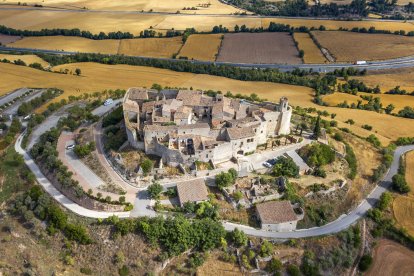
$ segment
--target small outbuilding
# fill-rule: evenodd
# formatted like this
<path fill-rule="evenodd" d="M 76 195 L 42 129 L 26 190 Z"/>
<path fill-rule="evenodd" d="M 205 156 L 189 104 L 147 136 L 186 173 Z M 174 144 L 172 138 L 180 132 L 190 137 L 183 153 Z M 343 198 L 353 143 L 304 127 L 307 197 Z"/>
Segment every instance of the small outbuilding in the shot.
<path fill-rule="evenodd" d="M 262 203 L 256 205 L 257 216 L 260 221 L 262 229 L 270 231 L 291 231 L 296 229 L 297 222 L 299 219 L 294 210 L 290 202 L 291 201 L 270 201 Z"/>
<path fill-rule="evenodd" d="M 208 200 L 208 192 L 207 188 L 203 179 L 197 179 L 193 180 L 187 181 L 177 184 L 177 191 L 180 203 L 181 207 L 182 206 L 187 202 L 192 202 L 197 203 Z"/>

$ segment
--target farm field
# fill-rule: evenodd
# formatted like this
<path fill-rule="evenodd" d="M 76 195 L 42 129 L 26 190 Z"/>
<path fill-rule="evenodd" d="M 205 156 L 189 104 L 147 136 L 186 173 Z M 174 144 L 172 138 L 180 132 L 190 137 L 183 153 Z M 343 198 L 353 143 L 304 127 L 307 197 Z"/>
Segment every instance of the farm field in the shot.
<path fill-rule="evenodd" d="M 54 101 L 57 101 L 70 95 L 80 95 L 86 92 L 92 92 L 119 88 L 124 89 L 134 86 L 143 86 L 150 87 L 154 82 L 164 86 L 179 87 L 192 87 L 196 89 L 209 89 L 234 92 L 232 93 L 250 94 L 254 92 L 260 96 L 277 102 L 281 96 L 287 96 L 293 106 L 311 107 L 337 114 L 336 119 L 340 127 L 346 127 L 360 136 L 365 137 L 373 133 L 360 127 L 365 124 L 372 125 L 377 132 L 375 135 L 386 145 L 391 141 L 402 136 L 411 136 L 414 131 L 412 120 L 363 110 L 350 110 L 339 108 L 318 106 L 312 102 L 313 91 L 309 88 L 275 83 L 239 81 L 225 78 L 207 75 L 198 75 L 148 67 L 121 65 L 108 65 L 92 63 L 77 63 L 61 65 L 51 69 L 55 71 L 66 69 L 70 71 L 80 68 L 82 72 L 82 76 L 66 75 L 46 72 L 26 67 L 0 63 L 0 74 L 2 78 L 0 85 L 0 95 L 21 87 L 55 87 L 63 89 L 66 93 Z M 352 118 L 356 123 L 351 126 L 343 122 Z"/>
<path fill-rule="evenodd" d="M 404 95 L 378 94 L 358 93 L 358 95 L 354 95 L 343 93 L 336 92 L 336 93 L 331 94 L 323 97 L 323 100 L 331 106 L 335 106 L 346 101 L 348 104 L 357 103 L 360 99 L 364 105 L 367 101 L 360 98 L 361 95 L 368 96 L 379 97 L 384 108 L 385 107 L 390 104 L 394 104 L 395 108 L 394 112 L 398 111 L 406 106 L 414 106 L 414 96 Z"/>
<path fill-rule="evenodd" d="M 222 40 L 222 34 L 210 34 L 204 35 L 194 34 L 189 36 L 179 53 L 179 57 L 187 57 L 188 59 L 192 59 L 206 61 L 214 61 L 219 50 Z"/>
<path fill-rule="evenodd" d="M 287 33 L 236 33 L 234 34 L 225 34 L 217 59 L 217 61 L 224 62 L 255 63 L 255 64 L 272 63 L 280 63 L 297 64 L 301 63 L 301 60 L 293 39 L 291 35 Z"/>
<path fill-rule="evenodd" d="M 106 40 L 94 40 L 80 37 L 60 36 L 49 36 L 45 37 L 27 37 L 13 43 L 6 45 L 10 47 L 25 48 L 30 48 L 52 50 L 61 50 L 73 52 L 92 52 L 106 54 L 116 54 L 118 50 L 119 44 L 119 40 L 108 39 Z"/>
<path fill-rule="evenodd" d="M 134 39 L 126 39 L 120 40 L 118 54 L 121 54 L 135 56 L 157 57 L 164 58 L 172 58 L 174 54 L 178 53 L 178 52 L 182 46 L 182 37 L 173 37 L 171 38 L 156 38 Z"/>
<path fill-rule="evenodd" d="M 393 207 L 394 215 L 396 219 L 398 224 L 405 228 L 410 235 L 414 237 L 414 223 L 413 219 L 414 213 L 414 150 L 406 154 L 405 163 L 406 172 L 405 173 L 406 180 L 411 189 L 408 196 L 399 196 L 395 199 L 393 203 Z"/>
<path fill-rule="evenodd" d="M 397 86 L 401 86 L 401 89 L 404 89 L 410 92 L 414 91 L 414 68 L 404 68 L 400 69 L 387 70 L 373 71 L 369 71 L 367 75 L 363 76 L 351 77 L 362 81 L 371 87 L 375 87 L 378 84 L 383 92 L 388 91 L 393 88 Z"/>
<path fill-rule="evenodd" d="M 47 62 L 35 55 L 19 55 L 1 54 L 0 52 L 0 60 L 6 59 L 12 62 L 19 59 L 23 61 L 28 65 L 32 64 L 33 63 L 38 63 L 40 64 L 44 67 L 48 67 L 49 65 Z"/>
<path fill-rule="evenodd" d="M 331 53 L 335 57 L 337 62 L 353 62 L 357 60 L 383 60 L 413 55 L 414 53 L 414 37 L 410 37 L 390 34 L 369 34 L 349 32 L 333 31 L 313 31 L 312 33 L 319 43 Z"/>
<path fill-rule="evenodd" d="M 304 58 L 303 58 L 305 63 L 312 63 L 319 64 L 327 62 L 326 58 L 325 57 L 317 46 L 313 41 L 309 35 L 308 33 L 294 33 L 293 38 L 294 36 L 294 40 L 298 43 L 298 47 L 299 49 L 304 51 Z"/>
<path fill-rule="evenodd" d="M 147 11 L 151 10 L 161 12 L 175 12 L 185 7 L 197 7 L 199 10 L 188 11 L 188 12 L 202 14 L 206 13 L 223 14 L 229 14 L 240 10 L 224 4 L 217 0 L 207 1 L 189 0 L 167 1 L 169 2 L 152 0 L 148 1 L 144 0 L 125 0 L 121 1 L 99 0 L 33 0 L 29 0 L 24 2 L 30 5 L 40 4 L 46 7 L 54 7 L 70 9 L 81 9 L 85 8 L 91 10 L 103 10 L 126 11 L 140 11 L 142 10 Z M 2 4 L 17 4 L 17 1 L 8 0 L 4 0 Z M 210 3 L 209 7 L 199 7 L 198 4 L 206 4 Z M 187 12 L 183 10 L 182 12 Z"/>
<path fill-rule="evenodd" d="M 395 242 L 388 240 L 384 239 L 379 241 L 374 250 L 373 257 L 373 263 L 371 267 L 365 275 L 369 276 L 384 275 L 413 275 L 414 267 L 414 252 L 403 246 Z"/>
<path fill-rule="evenodd" d="M 320 25 L 324 25 L 328 30 L 336 30 L 340 27 L 351 29 L 354 27 L 363 27 L 368 28 L 372 26 L 378 29 L 385 29 L 393 31 L 405 30 L 406 32 L 414 30 L 414 25 L 408 22 L 352 21 L 320 20 L 304 19 L 258 18 L 225 15 L 217 16 L 202 15 L 198 16 L 186 16 L 170 14 L 140 14 L 128 13 L 120 15 L 115 13 L 86 13 L 81 11 L 65 12 L 21 9 L 19 10 L 0 10 L 0 24 L 19 29 L 38 30 L 45 28 L 78 28 L 95 33 L 117 31 L 127 31 L 137 35 L 143 30 L 153 26 L 154 30 L 164 30 L 174 28 L 178 30 L 183 30 L 189 27 L 193 27 L 199 31 L 210 31 L 214 25 L 220 24 L 231 29 L 237 24 L 240 26 L 244 24 L 248 27 L 267 27 L 270 22 L 289 24 L 294 27 L 305 26 L 318 28 Z M 31 17 L 31 21 L 26 19 Z"/>
<path fill-rule="evenodd" d="M 19 36 L 12 36 L 8 35 L 0 34 L 0 45 L 5 45 L 16 41 L 21 39 L 21 37 Z"/>

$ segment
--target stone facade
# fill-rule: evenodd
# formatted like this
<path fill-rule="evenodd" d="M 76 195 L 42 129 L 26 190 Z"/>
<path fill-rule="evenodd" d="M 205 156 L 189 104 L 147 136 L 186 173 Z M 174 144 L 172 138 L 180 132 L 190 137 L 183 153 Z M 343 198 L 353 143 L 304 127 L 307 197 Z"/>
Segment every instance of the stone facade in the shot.
<path fill-rule="evenodd" d="M 130 88 L 124 97 L 123 104 L 125 123 L 128 140 L 131 146 L 144 151 L 148 154 L 159 155 L 167 165 L 190 164 L 196 160 L 206 162 L 220 163 L 241 155 L 254 152 L 258 145 L 266 143 L 268 138 L 290 133 L 290 121 L 292 113 L 292 109 L 288 104 L 287 98 L 281 98 L 279 104 L 267 103 L 255 104 L 244 100 L 228 98 L 220 94 L 209 96 L 200 91 L 186 90 L 157 90 L 138 88 Z"/>

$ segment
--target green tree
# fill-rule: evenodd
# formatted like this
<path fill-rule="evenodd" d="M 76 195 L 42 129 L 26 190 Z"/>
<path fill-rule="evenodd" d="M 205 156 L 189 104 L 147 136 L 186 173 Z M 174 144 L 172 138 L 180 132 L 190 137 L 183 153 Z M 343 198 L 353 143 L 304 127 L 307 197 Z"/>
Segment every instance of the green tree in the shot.
<path fill-rule="evenodd" d="M 403 174 L 397 174 L 392 177 L 392 183 L 393 189 L 400 193 L 408 193 L 410 190 L 410 188 L 407 183 Z"/>
<path fill-rule="evenodd" d="M 369 255 L 363 255 L 360 260 L 360 261 L 358 265 L 359 270 L 363 272 L 368 270 L 372 263 L 372 257 Z"/>
<path fill-rule="evenodd" d="M 229 238 L 231 242 L 233 242 L 234 245 L 238 247 L 245 246 L 247 245 L 248 239 L 247 235 L 242 231 L 237 228 L 236 228 L 231 232 L 229 234 Z"/>
<path fill-rule="evenodd" d="M 75 70 L 75 74 L 78 76 L 82 75 L 81 74 L 81 69 L 80 68 L 76 68 Z"/>
<path fill-rule="evenodd" d="M 268 263 L 267 268 L 266 266 L 267 271 L 275 273 L 280 272 L 280 271 L 283 267 L 283 266 L 280 260 L 276 258 L 272 258 L 272 260 Z"/>
<path fill-rule="evenodd" d="M 150 185 L 148 187 L 148 191 L 150 198 L 155 199 L 159 199 L 161 194 L 163 190 L 163 189 L 162 185 L 158 182 L 155 182 L 155 181 Z"/>
<path fill-rule="evenodd" d="M 143 171 L 144 175 L 146 175 L 152 171 L 153 166 L 153 162 L 149 159 L 144 159 L 141 163 L 141 165 L 140 165 Z"/>
<path fill-rule="evenodd" d="M 301 274 L 299 269 L 298 266 L 297 266 L 293 264 L 289 264 L 286 269 L 286 273 L 287 272 L 289 276 L 300 276 Z"/>
<path fill-rule="evenodd" d="M 383 211 L 387 209 L 392 200 L 392 196 L 391 193 L 387 192 L 384 192 L 381 196 L 378 204 L 378 208 Z"/>
<path fill-rule="evenodd" d="M 320 137 L 321 135 L 321 127 L 320 116 L 319 114 L 315 122 L 315 124 L 313 130 L 313 135 L 316 139 Z"/>
<path fill-rule="evenodd" d="M 272 173 L 276 176 L 299 177 L 299 168 L 295 163 L 292 158 L 288 157 L 281 156 L 279 157 L 278 157 L 275 164 L 272 169 Z"/>

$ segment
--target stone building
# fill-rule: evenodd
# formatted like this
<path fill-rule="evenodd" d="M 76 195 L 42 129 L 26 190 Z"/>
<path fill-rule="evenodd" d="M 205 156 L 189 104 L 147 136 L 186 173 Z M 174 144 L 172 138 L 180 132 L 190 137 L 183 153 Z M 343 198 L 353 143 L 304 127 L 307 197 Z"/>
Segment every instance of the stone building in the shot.
<path fill-rule="evenodd" d="M 187 90 L 158 90 L 139 88 L 130 88 L 124 97 L 123 106 L 126 130 L 130 145 L 147 153 L 160 156 L 165 164 L 171 165 L 184 164 L 190 164 L 196 160 L 206 162 L 220 163 L 245 154 L 254 152 L 258 145 L 265 144 L 268 138 L 290 133 L 290 121 L 292 113 L 292 109 L 288 104 L 287 98 L 281 98 L 279 104 L 269 103 L 256 104 L 244 100 L 229 98 L 219 94 L 210 97 L 201 91 Z"/>
<path fill-rule="evenodd" d="M 297 225 L 297 221 L 301 219 L 301 216 L 296 215 L 290 201 L 284 201 L 270 201 L 262 203 L 256 205 L 256 209 L 257 217 L 261 223 L 261 227 L 263 230 L 274 231 L 291 231 L 295 230 Z"/>

